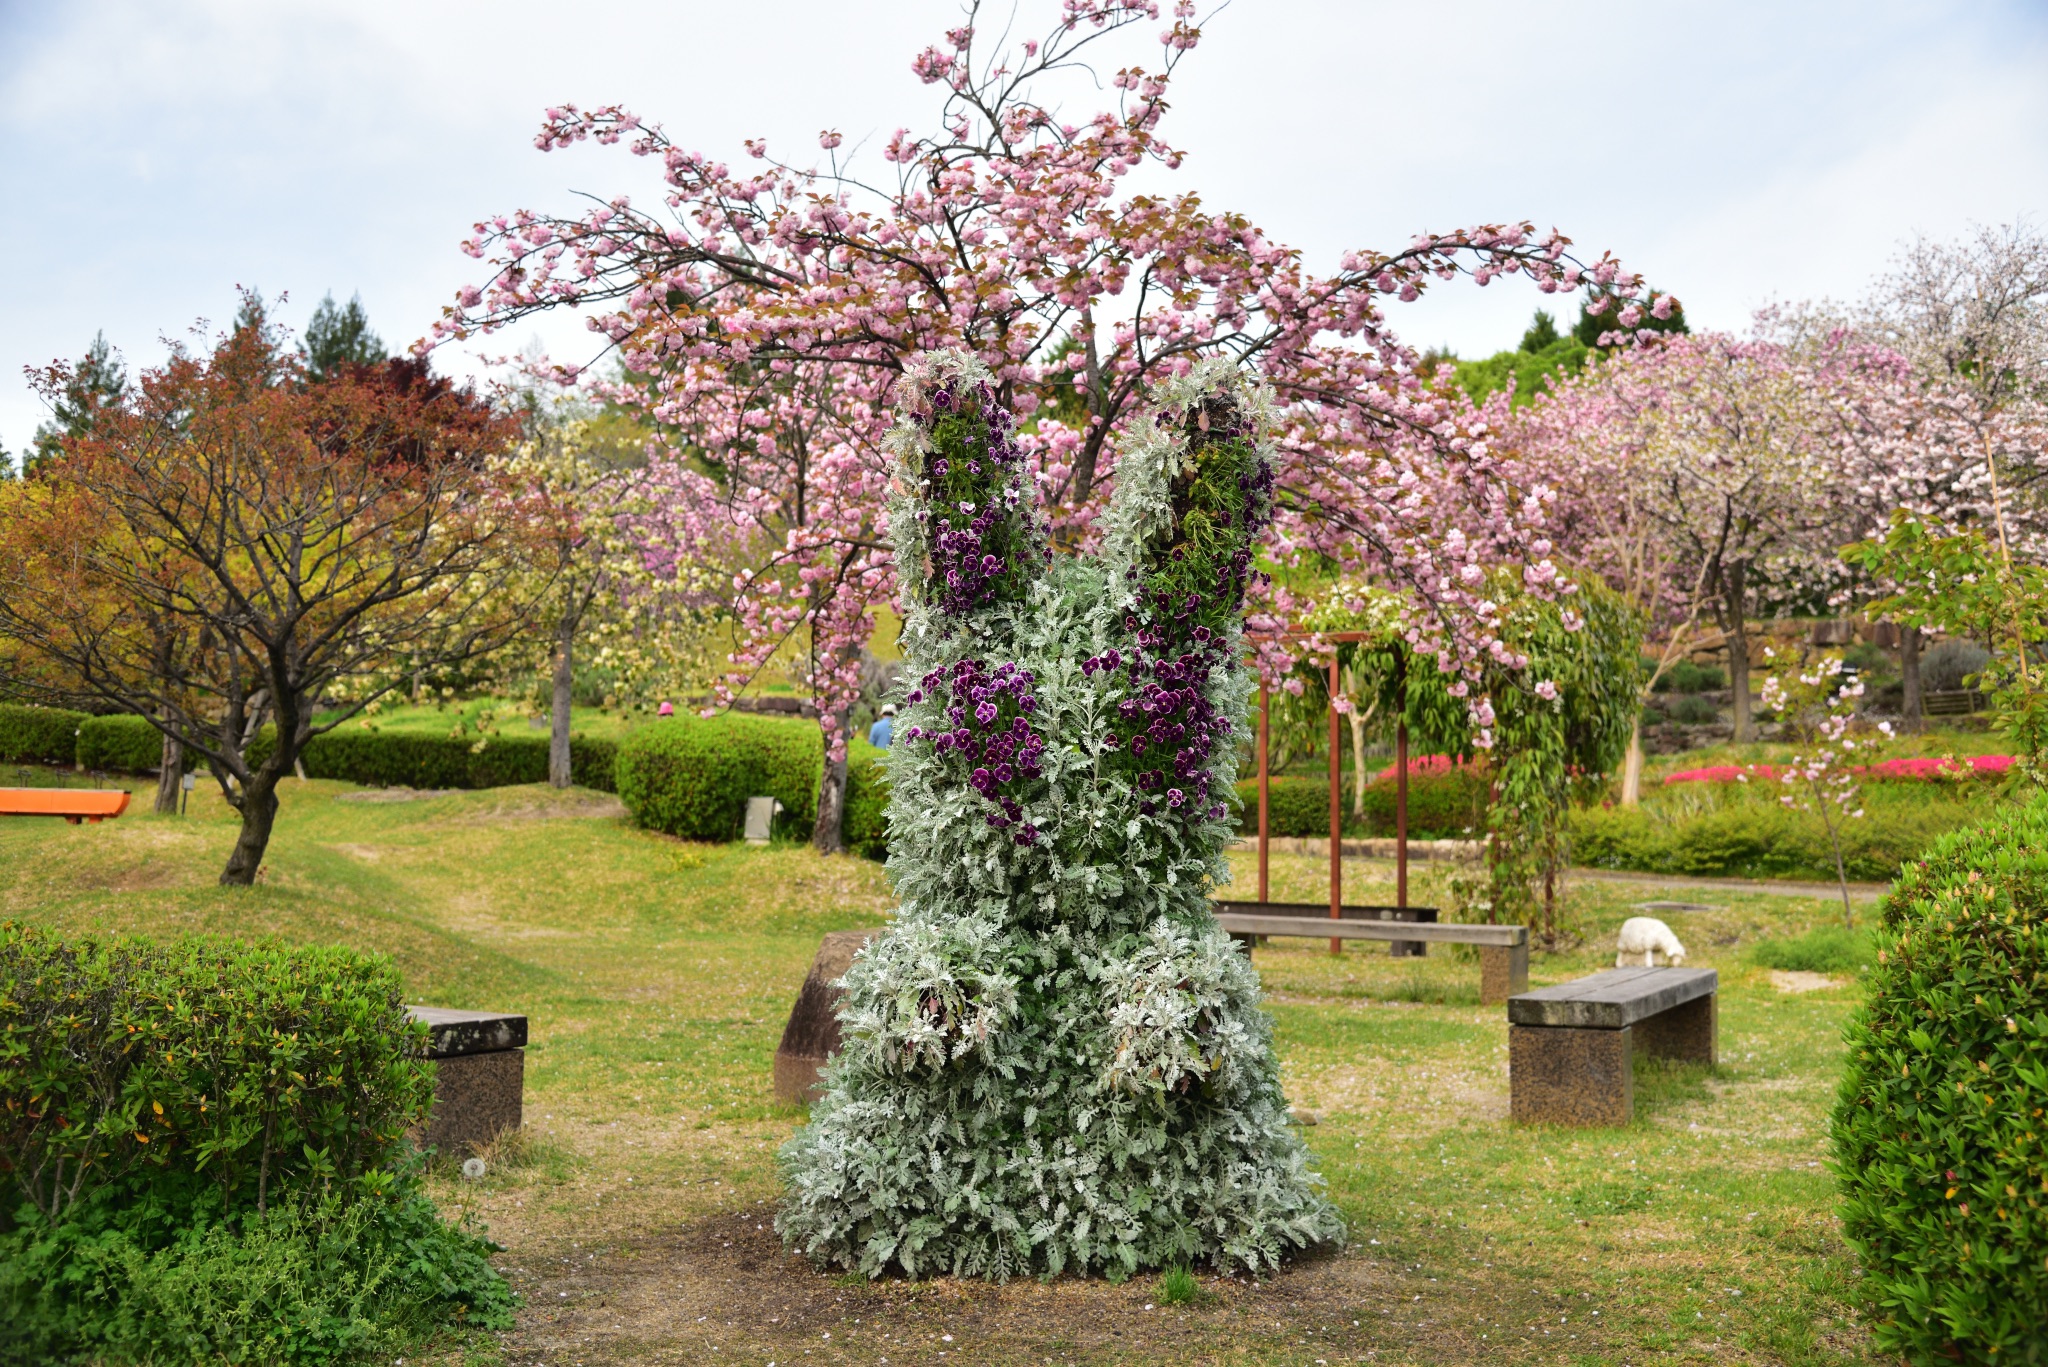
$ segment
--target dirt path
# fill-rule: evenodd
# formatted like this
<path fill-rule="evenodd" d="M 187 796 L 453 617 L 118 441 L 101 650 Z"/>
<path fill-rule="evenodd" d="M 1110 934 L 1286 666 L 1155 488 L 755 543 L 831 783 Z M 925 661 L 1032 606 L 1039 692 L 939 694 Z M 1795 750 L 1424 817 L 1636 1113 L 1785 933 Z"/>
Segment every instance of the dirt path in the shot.
<path fill-rule="evenodd" d="M 1595 1352 L 1605 1345 L 1594 1320 L 1579 1323 L 1573 1306 L 1512 1278 L 1444 1279 L 1351 1253 L 1301 1263 L 1262 1283 L 1205 1278 L 1200 1306 L 1160 1305 L 1154 1276 L 1115 1286 L 1100 1280 L 870 1282 L 818 1272 L 783 1249 L 761 1206 L 687 1225 L 671 1235 L 603 1247 L 567 1247 L 514 1264 L 510 1275 L 529 1303 L 505 1345 L 507 1367 L 589 1367 L 613 1363 L 1022 1364 L 1480 1363 Z"/>

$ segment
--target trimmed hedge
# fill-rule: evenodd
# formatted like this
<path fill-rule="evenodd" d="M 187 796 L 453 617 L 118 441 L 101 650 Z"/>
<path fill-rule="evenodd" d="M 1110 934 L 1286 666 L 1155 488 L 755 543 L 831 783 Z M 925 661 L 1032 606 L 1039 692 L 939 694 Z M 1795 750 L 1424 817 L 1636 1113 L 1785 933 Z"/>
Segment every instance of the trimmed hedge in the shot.
<path fill-rule="evenodd" d="M 0 762 L 68 765 L 75 761 L 78 729 L 90 718 L 89 714 L 62 709 L 0 703 Z"/>
<path fill-rule="evenodd" d="M 1408 797 L 1409 835 L 1416 839 L 1461 838 L 1481 824 L 1488 790 L 1485 778 L 1472 769 L 1455 769 L 1445 773 L 1411 774 Z M 1327 778 L 1289 775 L 1269 778 L 1268 834 L 1278 837 L 1327 837 L 1329 791 Z M 1347 778 L 1341 796 L 1344 834 L 1390 837 L 1395 833 L 1395 784 L 1391 779 L 1369 782 L 1365 795 L 1366 818 L 1362 824 L 1353 814 L 1353 791 Z M 1235 787 L 1240 805 L 1239 828 L 1243 834 L 1256 835 L 1258 803 L 1257 780 L 1240 780 Z"/>
<path fill-rule="evenodd" d="M 163 736 L 144 716 L 128 714 L 98 716 L 67 710 L 0 703 L 0 762 L 29 762 L 138 773 L 155 772 L 161 765 Z"/>
<path fill-rule="evenodd" d="M 61 940 L 44 930 L 0 924 L 0 1164 L 8 1174 L 0 1209 L 0 1360 L 141 1357 L 175 1343 L 185 1358 L 320 1360 L 375 1342 L 381 1320 L 419 1312 L 509 1327 L 512 1296 L 489 1266 L 484 1241 L 440 1222 L 418 1187 L 404 1132 L 423 1120 L 434 1094 L 424 1028 L 406 1017 L 399 978 L 387 960 L 333 947 L 294 949 L 202 940 Z M 323 1283 L 293 1286 L 279 1266 L 320 1274 Z M 274 1302 L 250 1306 L 249 1288 L 268 1283 Z"/>
<path fill-rule="evenodd" d="M 823 759 L 822 736 L 814 723 L 728 712 L 712 719 L 678 716 L 637 727 L 617 746 L 616 790 L 638 825 L 689 839 L 723 842 L 742 833 L 747 798 L 758 795 L 773 796 L 784 806 L 775 823 L 779 834 L 807 834 L 814 820 Z"/>
<path fill-rule="evenodd" d="M 143 716 L 128 714 L 87 717 L 78 728 L 75 757 L 77 764 L 84 768 L 140 773 L 157 771 L 162 765 L 163 734 Z"/>
<path fill-rule="evenodd" d="M 352 727 L 315 736 L 301 755 L 308 777 L 352 782 L 372 786 L 401 786 L 422 789 L 476 789 L 546 782 L 548 774 L 549 740 L 542 736 L 500 736 L 479 740 L 397 730 L 373 731 Z M 594 789 L 614 791 L 613 774 L 617 748 L 614 742 L 571 735 L 571 782 Z M 249 747 L 250 763 L 261 763 L 274 744 L 274 736 L 267 732 Z"/>
<path fill-rule="evenodd" d="M 546 782 L 550 740 L 538 735 L 496 736 L 483 741 L 419 732 L 349 728 L 316 735 L 301 756 L 308 776 L 378 786 L 471 789 Z M 137 773 L 155 772 L 161 764 L 162 734 L 146 718 L 135 715 L 99 716 L 57 709 L 0 703 L 0 762 L 49 763 Z M 616 742 L 571 736 L 572 782 L 601 791 L 615 791 Z M 249 762 L 259 765 L 274 745 L 274 732 L 267 728 L 249 747 Z M 197 759 L 188 755 L 188 767 L 196 767 Z"/>
<path fill-rule="evenodd" d="M 2041 1362 L 2048 1311 L 2048 1037 L 2048 798 L 1999 814 L 1979 827 L 1950 835 L 1899 880 L 1884 904 L 1866 1002 L 1847 1028 L 1849 1063 L 1831 1123 L 1844 1233 L 1862 1259 L 1865 1275 L 1850 1286 L 1873 1320 L 1877 1347 L 1917 1363 Z"/>
<path fill-rule="evenodd" d="M 872 755 L 849 755 L 848 782 L 843 823 L 843 835 L 848 848 L 867 858 L 883 861 L 887 856 L 887 812 L 892 790 L 883 759 Z"/>
<path fill-rule="evenodd" d="M 1831 843 L 1820 817 L 1759 798 L 1680 818 L 1654 802 L 1634 808 L 1589 808 L 1574 810 L 1568 819 L 1573 862 L 1588 867 L 1695 876 L 1796 877 L 1833 882 L 1836 872 Z M 1984 809 L 1962 804 L 1905 800 L 1879 803 L 1866 791 L 1867 816 L 1845 821 L 1842 828 L 1843 863 L 1849 879 L 1886 882 L 1945 834 L 1980 817 Z"/>

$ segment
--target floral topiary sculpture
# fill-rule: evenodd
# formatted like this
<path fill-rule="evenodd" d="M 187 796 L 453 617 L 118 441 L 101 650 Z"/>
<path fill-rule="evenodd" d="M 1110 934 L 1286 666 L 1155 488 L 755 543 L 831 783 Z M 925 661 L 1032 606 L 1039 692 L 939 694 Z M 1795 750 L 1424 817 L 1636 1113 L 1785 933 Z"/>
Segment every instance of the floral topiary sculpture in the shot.
<path fill-rule="evenodd" d="M 949 351 L 922 358 L 900 381 L 901 417 L 890 438 L 899 491 L 891 512 L 904 586 L 908 695 L 891 761 L 891 871 L 903 903 L 894 926 L 858 958 L 844 979 L 843 1045 L 810 1120 L 782 1153 L 787 1192 L 776 1226 L 787 1242 L 816 1260 L 879 1276 L 895 1265 L 908 1274 L 1128 1273 L 1193 1260 L 1256 1270 L 1343 1232 L 1289 1123 L 1255 973 L 1211 916 L 1210 888 L 1225 878 L 1230 791 L 1249 684 L 1239 656 L 1244 591 L 1273 496 L 1266 396 L 1230 363 L 1208 360 L 1168 385 L 1121 462 L 1099 556 L 1052 557 L 1010 419 L 979 362 Z"/>

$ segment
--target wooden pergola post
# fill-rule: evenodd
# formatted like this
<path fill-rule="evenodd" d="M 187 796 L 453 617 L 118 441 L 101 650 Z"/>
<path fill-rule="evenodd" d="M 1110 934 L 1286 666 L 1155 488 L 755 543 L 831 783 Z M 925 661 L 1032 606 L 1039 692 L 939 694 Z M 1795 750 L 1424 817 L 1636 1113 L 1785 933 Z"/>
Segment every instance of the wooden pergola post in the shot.
<path fill-rule="evenodd" d="M 1341 817 L 1342 792 L 1340 759 L 1341 732 L 1336 704 L 1341 684 L 1338 657 L 1332 653 L 1329 678 L 1330 797 L 1329 812 L 1329 917 L 1334 920 L 1342 920 Z M 1396 726 L 1396 799 L 1395 806 L 1397 907 L 1408 907 L 1408 860 L 1407 815 L 1409 766 L 1406 718 L 1405 654 L 1400 658 L 1402 706 Z M 1258 900 L 1263 904 L 1269 900 L 1270 685 L 1262 676 L 1259 695 L 1258 766 Z M 1319 633 L 1319 639 L 1339 644 L 1372 640 L 1365 632 Z M 1330 941 L 1331 953 L 1342 953 L 1342 940 L 1334 938 Z M 1362 763 L 1362 756 L 1354 756 L 1355 762 Z"/>
<path fill-rule="evenodd" d="M 1402 710 L 1397 714 L 1396 739 L 1396 798 L 1395 809 L 1396 841 L 1397 907 L 1405 910 L 1408 905 L 1407 888 L 1408 878 L 1407 824 L 1408 768 L 1408 738 L 1406 722 L 1406 697 L 1405 656 L 1396 657 L 1400 660 L 1399 679 Z"/>
<path fill-rule="evenodd" d="M 1338 656 L 1333 652 L 1330 665 L 1329 684 L 1329 781 L 1330 896 L 1329 915 L 1332 920 L 1341 920 L 1342 875 L 1341 868 L 1341 819 L 1340 720 L 1337 708 L 1340 684 Z M 1330 941 L 1330 951 L 1334 956 L 1342 953 L 1342 940 L 1333 937 Z"/>

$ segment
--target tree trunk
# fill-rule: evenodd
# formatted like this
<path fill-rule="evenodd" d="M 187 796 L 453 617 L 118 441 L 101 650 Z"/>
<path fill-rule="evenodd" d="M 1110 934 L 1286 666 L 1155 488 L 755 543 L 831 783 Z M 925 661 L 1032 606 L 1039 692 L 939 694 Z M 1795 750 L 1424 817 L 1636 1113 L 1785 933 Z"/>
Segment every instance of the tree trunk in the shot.
<path fill-rule="evenodd" d="M 1634 807 L 1640 804 L 1641 782 L 1645 759 L 1642 743 L 1642 706 L 1639 700 L 1624 761 L 1620 800 L 1622 807 Z"/>
<path fill-rule="evenodd" d="M 162 739 L 159 780 L 153 810 L 157 815 L 174 815 L 178 813 L 183 771 L 183 743 L 166 733 Z"/>
<path fill-rule="evenodd" d="M 1920 673 L 1921 633 L 1917 626 L 1907 626 L 1901 630 L 1900 651 L 1903 696 L 1902 701 L 1902 721 L 1904 730 L 1917 733 L 1923 729 L 1923 698 Z"/>
<path fill-rule="evenodd" d="M 843 828 L 848 766 L 844 754 L 836 760 L 829 758 L 829 752 L 822 776 L 812 838 L 812 845 L 823 854 L 837 854 L 845 851 Z M 847 713 L 839 715 L 836 733 L 844 737 L 848 721 Z"/>
<path fill-rule="evenodd" d="M 552 686 L 550 747 L 548 772 L 550 784 L 559 789 L 570 787 L 572 780 L 572 762 L 570 732 L 572 706 L 574 617 L 565 613 L 559 625 Z"/>
<path fill-rule="evenodd" d="M 279 804 L 275 792 L 277 779 L 282 770 L 273 760 L 259 769 L 241 789 L 238 804 L 243 822 L 235 847 L 219 881 L 222 886 L 250 886 L 254 882 L 270 838 Z"/>
<path fill-rule="evenodd" d="M 1353 792 L 1353 817 L 1362 822 L 1365 816 L 1366 790 L 1369 782 L 1364 759 L 1366 729 L 1368 717 L 1354 710 L 1348 717 L 1351 734 L 1354 769 Z"/>
<path fill-rule="evenodd" d="M 1726 571 L 1724 613 L 1729 656 L 1729 678 L 1733 708 L 1733 742 L 1740 744 L 1754 741 L 1754 727 L 1751 715 L 1749 683 L 1749 661 L 1745 609 L 1745 566 L 1736 565 Z"/>

